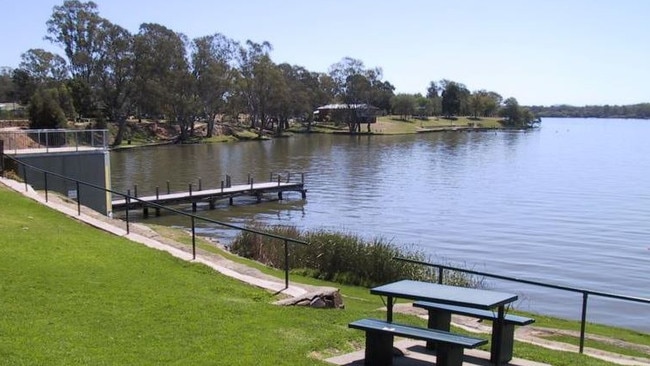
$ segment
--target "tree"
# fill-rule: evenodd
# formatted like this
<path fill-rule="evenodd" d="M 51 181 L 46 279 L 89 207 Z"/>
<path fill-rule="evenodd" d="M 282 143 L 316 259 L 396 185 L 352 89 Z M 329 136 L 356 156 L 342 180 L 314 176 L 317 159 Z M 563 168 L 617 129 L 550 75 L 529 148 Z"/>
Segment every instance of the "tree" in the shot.
<path fill-rule="evenodd" d="M 446 83 L 444 90 L 442 92 L 442 113 L 448 117 L 460 114 L 461 108 L 461 87 L 454 81 Z"/>
<path fill-rule="evenodd" d="M 100 17 L 95 3 L 91 1 L 87 2 L 82 2 L 75 0 L 66 0 L 62 5 L 54 7 L 50 19 L 46 22 L 48 35 L 44 38 L 63 48 L 68 59 L 72 75 L 90 83 L 91 76 L 96 69 L 96 65 L 101 49 L 102 39 L 102 25 L 106 20 Z"/>
<path fill-rule="evenodd" d="M 234 58 L 238 46 L 236 42 L 216 32 L 216 34 L 194 39 L 192 45 L 192 71 L 197 83 L 197 92 L 202 109 L 202 113 L 207 120 L 207 137 L 212 137 L 215 120 L 218 114 L 223 112 L 232 94 L 236 72 L 233 66 Z"/>
<path fill-rule="evenodd" d="M 8 67 L 6 68 L 0 68 L 0 102 L 15 102 L 16 88 L 12 79 L 12 75 L 13 71 Z"/>
<path fill-rule="evenodd" d="M 193 134 L 194 120 L 198 113 L 197 97 L 195 80 L 190 72 L 188 61 L 186 57 L 187 39 L 185 35 L 173 31 L 159 24 L 145 23 L 140 26 L 139 32 L 134 39 L 135 75 L 136 94 L 135 98 L 139 110 L 138 115 L 149 115 L 155 117 L 167 116 L 170 121 L 178 124 L 180 129 L 180 142 L 186 139 Z"/>
<path fill-rule="evenodd" d="M 67 79 L 68 75 L 66 60 L 62 57 L 42 49 L 31 49 L 21 55 L 20 69 L 25 70 L 36 83 L 41 84 L 47 84 L 60 83 Z"/>
<path fill-rule="evenodd" d="M 51 88 L 47 89 L 38 89 L 32 96 L 28 110 L 30 121 L 30 129 L 55 129 L 65 125 L 66 123 L 66 117 L 63 109 L 61 108 L 60 103 L 61 96 L 56 88 Z"/>
<path fill-rule="evenodd" d="M 130 32 L 119 26 L 106 22 L 104 26 L 104 34 L 101 47 L 102 51 L 97 61 L 98 71 L 94 73 L 93 82 L 97 89 L 97 95 L 103 113 L 102 117 L 106 116 L 112 121 L 117 122 L 118 129 L 112 146 L 119 146 L 122 142 L 126 126 L 126 122 L 133 100 L 135 92 L 134 79 L 135 68 L 134 39 Z"/>
<path fill-rule="evenodd" d="M 401 119 L 408 120 L 416 111 L 416 103 L 417 101 L 415 96 L 411 94 L 396 94 L 391 100 L 391 108 L 393 113 L 399 115 Z"/>
<path fill-rule="evenodd" d="M 504 105 L 499 112 L 500 116 L 504 117 L 504 122 L 506 126 L 517 128 L 530 128 L 535 126 L 539 121 L 534 114 L 527 108 L 521 107 L 518 102 L 513 96 L 504 101 Z"/>
<path fill-rule="evenodd" d="M 268 121 L 268 117 L 274 108 L 277 112 L 277 103 L 282 94 L 282 88 L 286 88 L 282 74 L 278 67 L 270 60 L 269 52 L 273 49 L 269 42 L 258 43 L 248 40 L 245 46 L 240 46 L 237 58 L 239 73 L 237 84 L 240 95 L 245 104 L 246 111 L 249 115 L 251 128 L 257 128 L 259 122 L 259 126 L 262 130 Z"/>

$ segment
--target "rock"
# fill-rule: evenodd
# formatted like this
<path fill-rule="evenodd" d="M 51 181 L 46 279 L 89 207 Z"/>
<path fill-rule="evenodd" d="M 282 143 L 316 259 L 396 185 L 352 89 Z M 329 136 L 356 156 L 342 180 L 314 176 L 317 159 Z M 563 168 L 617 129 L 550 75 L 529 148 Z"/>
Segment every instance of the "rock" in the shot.
<path fill-rule="evenodd" d="M 343 301 L 338 288 L 322 288 L 316 291 L 308 293 L 299 297 L 285 299 L 274 302 L 278 305 L 289 306 L 309 306 L 315 308 L 344 308 Z"/>

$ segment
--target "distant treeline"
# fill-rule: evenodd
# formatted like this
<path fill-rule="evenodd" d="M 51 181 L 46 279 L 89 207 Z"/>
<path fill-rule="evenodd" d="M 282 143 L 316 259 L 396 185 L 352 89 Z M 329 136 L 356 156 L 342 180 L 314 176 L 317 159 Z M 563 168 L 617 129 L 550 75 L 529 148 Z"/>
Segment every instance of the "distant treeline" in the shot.
<path fill-rule="evenodd" d="M 536 115 L 540 117 L 564 117 L 587 118 L 625 118 L 650 119 L 650 103 L 639 103 L 641 104 L 625 105 L 589 105 L 580 107 L 568 105 L 540 106 L 532 106 L 528 108 Z"/>

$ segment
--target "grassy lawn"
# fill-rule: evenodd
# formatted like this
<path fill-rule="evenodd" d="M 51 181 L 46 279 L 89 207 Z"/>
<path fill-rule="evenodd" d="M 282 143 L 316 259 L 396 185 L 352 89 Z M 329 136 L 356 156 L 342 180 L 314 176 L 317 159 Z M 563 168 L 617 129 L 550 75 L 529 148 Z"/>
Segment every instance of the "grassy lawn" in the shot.
<path fill-rule="evenodd" d="M 285 308 L 270 304 L 275 298 L 269 293 L 218 274 L 204 266 L 181 261 L 166 254 L 96 230 L 42 206 L 0 186 L 0 321 L 0 365 L 103 365 L 126 364 L 151 365 L 158 364 L 199 365 L 304 365 L 325 364 L 316 358 L 363 348 L 363 333 L 346 328 L 349 322 L 366 317 L 383 318 L 382 301 L 363 288 L 343 286 L 292 276 L 292 281 L 340 287 L 347 307 L 343 310 L 319 310 L 295 307 Z M 515 355 L 559 365 L 610 365 L 580 354 L 553 351 L 517 342 Z M 396 319 L 425 325 L 421 319 L 400 315 Z M 280 276 L 280 272 L 267 270 Z"/>

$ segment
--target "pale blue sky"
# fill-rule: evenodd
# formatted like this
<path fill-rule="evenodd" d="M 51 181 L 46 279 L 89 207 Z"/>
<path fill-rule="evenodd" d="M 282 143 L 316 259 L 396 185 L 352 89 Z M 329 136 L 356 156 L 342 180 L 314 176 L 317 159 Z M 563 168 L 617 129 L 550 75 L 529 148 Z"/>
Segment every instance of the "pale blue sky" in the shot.
<path fill-rule="evenodd" d="M 273 46 L 272 58 L 277 63 L 285 62 L 303 66 L 312 71 L 327 72 L 329 66 L 347 56 L 362 60 L 367 67 L 382 67 L 385 79 L 396 87 L 396 93 L 425 93 L 430 81 L 445 78 L 464 83 L 470 90 L 485 89 L 496 91 L 505 97 L 515 96 L 521 104 L 630 104 L 650 101 L 650 1 L 642 0 L 474 0 L 443 1 L 425 0 L 311 0 L 241 0 L 237 1 L 199 0 L 170 1 L 142 0 L 96 0 L 100 15 L 136 34 L 142 22 L 158 23 L 193 38 L 218 32 L 238 41 L 269 41 Z M 62 51 L 43 39 L 53 6 L 62 4 L 64 0 L 5 0 L 1 8 L 0 31 L 2 39 L 0 66 L 18 67 L 22 53 L 31 48 L 43 48 L 63 55 Z"/>

